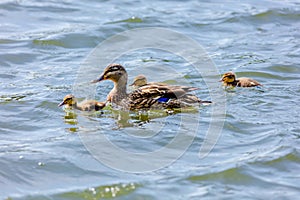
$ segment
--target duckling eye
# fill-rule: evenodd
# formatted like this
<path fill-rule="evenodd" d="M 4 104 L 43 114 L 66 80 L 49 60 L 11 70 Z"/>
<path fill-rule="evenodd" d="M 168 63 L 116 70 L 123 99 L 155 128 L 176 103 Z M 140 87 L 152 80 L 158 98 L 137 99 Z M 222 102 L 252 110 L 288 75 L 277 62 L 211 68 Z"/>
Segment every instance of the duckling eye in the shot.
<path fill-rule="evenodd" d="M 72 98 L 67 98 L 69 99 L 66 99 L 67 104 L 68 103 L 72 102 Z"/>

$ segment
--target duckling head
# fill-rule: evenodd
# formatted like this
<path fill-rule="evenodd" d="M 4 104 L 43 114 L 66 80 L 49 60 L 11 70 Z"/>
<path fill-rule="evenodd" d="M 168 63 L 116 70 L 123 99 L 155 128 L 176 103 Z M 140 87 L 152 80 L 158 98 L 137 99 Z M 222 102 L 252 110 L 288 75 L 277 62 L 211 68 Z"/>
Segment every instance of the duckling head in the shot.
<path fill-rule="evenodd" d="M 234 73 L 232 72 L 228 72 L 224 74 L 223 74 L 222 78 L 223 79 L 219 80 L 225 83 L 232 83 L 236 81 L 236 77 Z"/>
<path fill-rule="evenodd" d="M 100 82 L 101 81 L 106 80 L 110 80 L 116 83 L 120 81 L 120 79 L 125 79 L 127 82 L 127 73 L 125 69 L 122 65 L 114 63 L 109 65 L 104 69 L 104 71 L 100 76 L 98 79 L 92 81 L 92 83 Z"/>
<path fill-rule="evenodd" d="M 75 106 L 77 103 L 76 98 L 71 94 L 69 94 L 65 96 L 62 102 L 58 105 L 59 107 L 65 105 L 69 106 L 70 107 Z"/>
<path fill-rule="evenodd" d="M 139 75 L 135 77 L 132 84 L 130 86 L 140 87 L 145 85 L 147 84 L 147 80 L 145 76 L 143 75 Z"/>

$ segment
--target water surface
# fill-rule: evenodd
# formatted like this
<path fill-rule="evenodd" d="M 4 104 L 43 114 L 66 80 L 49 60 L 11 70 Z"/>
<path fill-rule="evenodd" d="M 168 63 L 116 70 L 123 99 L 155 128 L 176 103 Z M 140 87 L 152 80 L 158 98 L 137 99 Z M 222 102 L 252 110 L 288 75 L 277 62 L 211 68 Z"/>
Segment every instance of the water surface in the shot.
<path fill-rule="evenodd" d="M 300 192 L 299 115 L 300 87 L 299 44 L 300 10 L 298 1 L 244 1 L 239 3 L 218 1 L 150 1 L 140 0 L 131 2 L 86 0 L 81 2 L 72 0 L 64 1 L 55 0 L 44 2 L 32 0 L 25 1 L 6 0 L 0 2 L 0 113 L 0 189 L 0 199 L 98 199 L 102 198 L 135 199 L 160 199 L 164 197 L 171 199 L 296 199 Z M 107 38 L 123 31 L 145 27 L 163 27 L 178 31 L 199 42 L 212 58 L 221 73 L 231 70 L 236 72 L 237 76 L 247 76 L 259 80 L 265 87 L 256 89 L 240 88 L 226 91 L 226 118 L 222 134 L 212 152 L 203 159 L 199 159 L 198 154 L 210 121 L 210 106 L 199 107 L 199 111 L 152 118 L 149 123 L 141 123 L 139 118 L 128 118 L 124 121 L 110 113 L 86 115 L 81 113 L 66 113 L 56 106 L 66 94 L 71 93 L 81 64 L 93 49 Z M 167 144 L 176 134 L 180 124 L 188 135 L 196 124 L 200 127 L 193 142 L 180 159 L 169 166 L 154 172 L 137 174 L 127 173 L 112 169 L 100 163 L 87 151 L 80 138 L 80 134 L 103 134 L 119 147 L 136 152 L 147 152 L 155 150 Z M 150 49 L 127 53 L 116 60 L 126 66 L 130 76 L 130 81 L 141 71 L 147 74 L 151 81 L 164 81 L 174 84 L 187 84 L 203 88 L 195 94 L 204 99 L 210 99 L 209 92 L 201 76 L 197 74 L 181 58 L 168 53 Z M 113 85 L 110 81 L 97 84 L 97 98 L 102 101 Z M 147 138 L 147 130 L 164 129 L 160 134 Z M 192 118 L 200 117 L 200 121 L 189 120 L 181 125 L 181 117 Z M 85 127 L 82 121 L 86 121 L 93 126 Z M 104 66 L 99 67 L 99 75 Z M 137 135 L 123 134 L 129 132 Z M 172 73 L 167 69 L 175 69 Z"/>

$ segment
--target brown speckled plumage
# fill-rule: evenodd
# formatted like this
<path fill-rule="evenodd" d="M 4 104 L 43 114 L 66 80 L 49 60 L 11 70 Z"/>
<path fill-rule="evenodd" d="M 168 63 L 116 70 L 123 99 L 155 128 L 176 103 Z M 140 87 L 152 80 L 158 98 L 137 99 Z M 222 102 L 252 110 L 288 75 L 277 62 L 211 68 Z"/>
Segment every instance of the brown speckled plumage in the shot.
<path fill-rule="evenodd" d="M 171 89 L 174 94 L 177 94 L 174 96 L 171 95 L 168 97 L 173 98 L 170 101 L 164 104 L 165 108 L 178 108 L 190 106 L 194 104 L 205 103 L 211 103 L 211 101 L 204 101 L 200 99 L 196 96 L 192 94 L 188 94 L 188 92 L 199 89 L 197 88 L 185 86 L 180 86 L 168 85 L 164 83 L 156 82 L 147 82 L 147 78 L 143 75 L 139 75 L 134 78 L 134 82 L 130 85 L 137 87 L 138 88 L 147 86 L 151 88 L 153 87 L 157 87 L 158 84 L 160 88 L 168 87 L 166 88 Z"/>

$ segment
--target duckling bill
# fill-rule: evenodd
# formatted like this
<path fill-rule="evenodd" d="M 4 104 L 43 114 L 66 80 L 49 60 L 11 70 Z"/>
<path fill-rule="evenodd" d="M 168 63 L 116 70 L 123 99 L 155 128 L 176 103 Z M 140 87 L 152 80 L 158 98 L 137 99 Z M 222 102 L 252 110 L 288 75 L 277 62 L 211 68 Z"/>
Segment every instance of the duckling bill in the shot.
<path fill-rule="evenodd" d="M 233 87 L 248 87 L 263 86 L 259 82 L 250 78 L 244 77 L 236 78 L 236 75 L 232 72 L 228 72 L 224 74 L 223 75 L 220 81 L 221 83 L 222 81 L 224 86 Z"/>
<path fill-rule="evenodd" d="M 78 103 L 76 98 L 72 94 L 66 95 L 61 103 L 57 105 L 60 107 L 64 105 L 67 108 L 72 108 L 77 109 L 83 111 L 97 111 L 102 109 L 106 106 L 106 102 L 100 102 L 93 100 L 86 100 L 82 102 Z"/>

